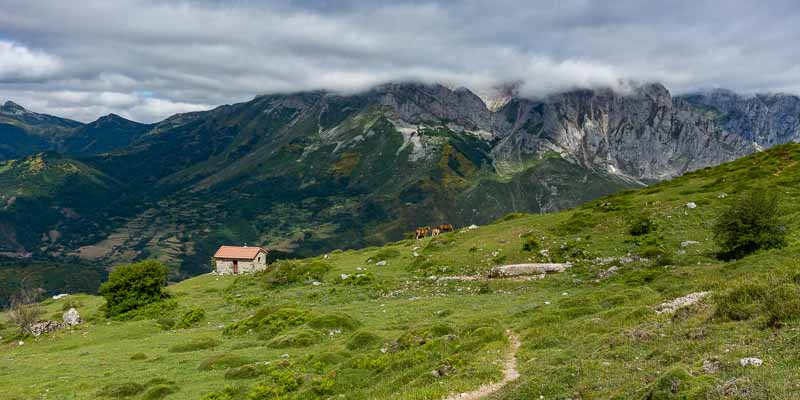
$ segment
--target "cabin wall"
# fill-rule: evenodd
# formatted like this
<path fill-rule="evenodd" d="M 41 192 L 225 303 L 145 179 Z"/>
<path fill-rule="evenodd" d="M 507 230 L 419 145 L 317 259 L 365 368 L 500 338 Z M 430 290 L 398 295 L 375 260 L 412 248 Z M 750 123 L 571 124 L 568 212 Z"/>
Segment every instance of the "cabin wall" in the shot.
<path fill-rule="evenodd" d="M 238 274 L 248 273 L 265 270 L 267 266 L 266 259 L 267 261 L 266 253 L 261 252 L 252 260 L 242 259 L 238 260 Z M 230 275 L 234 274 L 233 263 L 233 259 L 216 259 L 216 273 L 222 275 Z"/>

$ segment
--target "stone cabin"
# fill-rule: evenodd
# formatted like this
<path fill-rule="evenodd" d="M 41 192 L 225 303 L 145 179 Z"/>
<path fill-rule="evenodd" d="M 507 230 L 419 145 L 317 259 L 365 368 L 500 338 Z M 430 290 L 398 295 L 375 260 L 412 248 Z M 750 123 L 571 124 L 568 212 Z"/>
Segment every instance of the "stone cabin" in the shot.
<path fill-rule="evenodd" d="M 268 250 L 260 247 L 236 246 L 221 246 L 213 256 L 215 263 L 215 269 L 216 273 L 222 275 L 241 274 L 265 270 L 267 266 L 267 258 Z"/>

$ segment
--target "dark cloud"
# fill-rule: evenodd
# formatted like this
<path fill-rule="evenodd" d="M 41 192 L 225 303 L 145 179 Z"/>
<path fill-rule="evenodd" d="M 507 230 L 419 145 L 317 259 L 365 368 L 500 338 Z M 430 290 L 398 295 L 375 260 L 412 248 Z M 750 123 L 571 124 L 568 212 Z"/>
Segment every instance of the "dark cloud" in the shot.
<path fill-rule="evenodd" d="M 148 122 L 180 112 L 248 99 L 257 94 L 322 88 L 343 91 L 356 91 L 384 81 L 411 79 L 442 82 L 483 92 L 505 82 L 521 82 L 520 94 L 535 96 L 574 87 L 623 86 L 629 81 L 662 81 L 676 93 L 722 86 L 743 92 L 800 92 L 800 29 L 795 28 L 800 12 L 800 3 L 793 1 L 742 2 L 734 1 L 667 1 L 663 2 L 564 0 L 558 2 L 506 1 L 381 2 L 361 0 L 331 1 L 226 1 L 84 0 L 78 3 L 55 0 L 0 0 L 0 98 L 10 98 L 33 109 L 88 121 L 109 112 Z"/>

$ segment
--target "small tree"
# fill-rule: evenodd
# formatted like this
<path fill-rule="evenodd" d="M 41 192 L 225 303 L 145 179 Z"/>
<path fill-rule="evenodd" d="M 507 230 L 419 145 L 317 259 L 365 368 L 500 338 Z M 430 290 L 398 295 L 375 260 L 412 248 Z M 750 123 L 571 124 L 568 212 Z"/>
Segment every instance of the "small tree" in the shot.
<path fill-rule="evenodd" d="M 726 209 L 719 215 L 713 227 L 716 242 L 720 248 L 719 257 L 727 260 L 740 258 L 762 249 L 780 248 L 786 244 L 786 229 L 781 220 L 779 199 L 776 194 L 763 191 L 751 191 L 741 195 Z"/>
<path fill-rule="evenodd" d="M 23 281 L 23 284 L 16 294 L 11 297 L 9 310 L 8 314 L 10 322 L 17 326 L 20 334 L 27 332 L 31 325 L 39 321 L 42 314 L 42 310 L 39 306 L 37 302 L 38 295 L 37 291 L 26 286 Z"/>
<path fill-rule="evenodd" d="M 109 279 L 100 287 L 100 293 L 106 300 L 106 314 L 110 317 L 116 316 L 169 297 L 163 289 L 167 281 L 168 269 L 161 263 L 154 260 L 148 260 L 137 263 L 118 267 L 109 275 Z"/>

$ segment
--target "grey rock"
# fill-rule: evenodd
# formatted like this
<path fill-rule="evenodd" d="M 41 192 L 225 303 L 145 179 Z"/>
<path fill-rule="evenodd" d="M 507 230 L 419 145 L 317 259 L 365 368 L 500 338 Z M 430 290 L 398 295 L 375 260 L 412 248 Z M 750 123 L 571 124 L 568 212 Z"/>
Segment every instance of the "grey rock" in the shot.
<path fill-rule="evenodd" d="M 493 267 L 488 274 L 490 278 L 508 277 L 532 275 L 537 275 L 549 273 L 556 273 L 564 271 L 572 265 L 568 263 L 533 263 L 531 264 L 517 264 Z"/>
<path fill-rule="evenodd" d="M 704 110 L 707 116 L 727 131 L 738 134 L 748 141 L 754 142 L 763 147 L 769 147 L 779 144 L 800 140 L 800 100 L 798 96 L 782 94 L 760 94 L 752 96 L 742 96 L 728 90 L 721 89 L 703 93 L 681 96 L 684 100 L 693 105 Z"/>
<path fill-rule="evenodd" d="M 763 364 L 763 360 L 759 358 L 753 357 L 748 357 L 740 359 L 740 365 L 743 367 L 749 366 L 751 365 L 757 367 L 761 366 Z"/>
<path fill-rule="evenodd" d="M 29 333 L 35 337 L 41 336 L 41 335 L 63 329 L 65 324 L 54 321 L 48 321 L 40 321 L 33 324 L 27 329 Z"/>
<path fill-rule="evenodd" d="M 73 326 L 80 324 L 82 321 L 81 316 L 75 308 L 71 308 L 63 314 L 63 320 L 66 325 Z"/>

